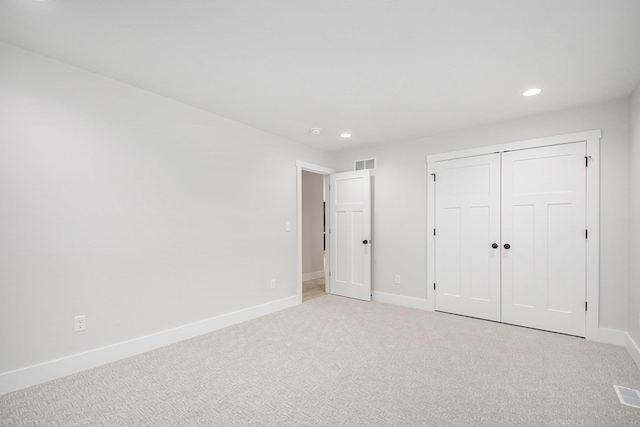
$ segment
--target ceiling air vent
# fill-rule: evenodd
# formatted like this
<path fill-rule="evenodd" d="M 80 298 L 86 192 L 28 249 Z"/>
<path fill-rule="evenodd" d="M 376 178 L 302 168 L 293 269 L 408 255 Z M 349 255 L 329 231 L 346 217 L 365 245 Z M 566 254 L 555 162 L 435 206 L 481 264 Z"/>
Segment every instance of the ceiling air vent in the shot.
<path fill-rule="evenodd" d="M 358 171 L 359 170 L 363 170 L 367 169 L 374 170 L 376 169 L 376 161 L 375 157 L 370 159 L 360 160 L 355 161 L 355 166 L 354 170 Z"/>

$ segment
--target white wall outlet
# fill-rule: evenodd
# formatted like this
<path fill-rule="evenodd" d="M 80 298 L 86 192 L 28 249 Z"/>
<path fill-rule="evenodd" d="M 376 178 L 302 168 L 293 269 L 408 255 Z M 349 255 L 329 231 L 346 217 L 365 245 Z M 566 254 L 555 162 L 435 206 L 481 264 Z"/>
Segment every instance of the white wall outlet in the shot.
<path fill-rule="evenodd" d="M 86 330 L 86 315 L 80 315 L 74 317 L 74 332 L 78 332 Z"/>
<path fill-rule="evenodd" d="M 290 222 L 286 222 L 285 227 L 286 231 L 289 232 L 291 231 L 291 224 Z"/>
<path fill-rule="evenodd" d="M 400 284 L 401 282 L 401 276 L 399 275 L 395 275 L 395 284 Z"/>
<path fill-rule="evenodd" d="M 276 285 L 275 282 L 276 282 L 275 279 L 271 279 L 270 282 L 270 288 L 273 289 L 274 289 Z"/>

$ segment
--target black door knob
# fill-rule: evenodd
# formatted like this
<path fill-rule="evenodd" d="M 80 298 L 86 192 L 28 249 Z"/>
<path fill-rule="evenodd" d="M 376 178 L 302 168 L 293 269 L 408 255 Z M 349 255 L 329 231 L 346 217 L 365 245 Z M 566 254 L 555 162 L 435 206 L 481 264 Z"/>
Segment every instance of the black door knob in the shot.
<path fill-rule="evenodd" d="M 506 243 L 504 246 L 505 249 L 510 249 L 511 245 L 510 247 L 510 244 Z"/>
<path fill-rule="evenodd" d="M 495 249 L 498 248 L 499 245 L 496 243 L 494 243 L 490 246 Z"/>
<path fill-rule="evenodd" d="M 368 244 L 369 243 L 368 240 L 363 240 L 362 244 L 363 243 L 364 244 Z"/>

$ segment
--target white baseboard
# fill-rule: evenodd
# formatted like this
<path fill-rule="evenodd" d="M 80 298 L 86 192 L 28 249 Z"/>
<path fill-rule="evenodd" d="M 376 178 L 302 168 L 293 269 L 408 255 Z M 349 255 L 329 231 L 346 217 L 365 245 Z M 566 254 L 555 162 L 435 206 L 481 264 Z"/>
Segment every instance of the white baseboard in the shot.
<path fill-rule="evenodd" d="M 609 329 L 605 328 L 597 328 L 597 337 L 595 341 L 603 343 L 616 345 L 621 346 L 626 346 L 627 338 L 627 334 L 625 331 Z"/>
<path fill-rule="evenodd" d="M 640 349 L 626 331 L 616 330 L 604 328 L 598 328 L 597 338 L 593 340 L 598 342 L 626 347 L 640 368 Z M 411 308 L 415 308 L 425 310 L 432 310 L 429 305 L 427 300 L 423 299 L 373 291 L 373 298 L 374 301 L 392 304 Z"/>
<path fill-rule="evenodd" d="M 72 355 L 0 374 L 0 395 L 15 391 L 123 359 L 181 341 L 288 308 L 300 304 L 298 296 L 293 296 L 287 298 L 240 310 L 138 338 L 85 352 Z"/>
<path fill-rule="evenodd" d="M 302 275 L 302 280 L 305 281 L 313 280 L 326 277 L 325 276 L 325 271 L 315 271 L 317 272 L 306 273 Z"/>
<path fill-rule="evenodd" d="M 427 300 L 418 298 L 380 292 L 373 291 L 373 301 L 397 305 L 406 307 L 420 309 L 425 310 L 429 310 L 428 304 Z"/>
<path fill-rule="evenodd" d="M 625 347 L 638 367 L 640 368 L 640 348 L 638 345 L 628 333 L 626 333 L 626 340 Z"/>

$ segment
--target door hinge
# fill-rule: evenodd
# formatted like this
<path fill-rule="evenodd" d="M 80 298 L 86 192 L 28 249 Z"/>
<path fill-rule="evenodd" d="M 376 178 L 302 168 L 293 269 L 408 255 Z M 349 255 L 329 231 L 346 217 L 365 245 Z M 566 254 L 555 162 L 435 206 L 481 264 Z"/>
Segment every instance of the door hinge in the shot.
<path fill-rule="evenodd" d="M 436 174 L 434 173 L 430 174 L 433 176 L 433 180 L 435 183 L 436 179 Z"/>
<path fill-rule="evenodd" d="M 588 311 L 588 304 L 586 300 L 585 303 L 585 311 Z"/>
<path fill-rule="evenodd" d="M 592 160 L 592 156 L 585 156 L 585 167 L 588 167 L 589 161 Z"/>
<path fill-rule="evenodd" d="M 433 232 L 434 237 L 436 234 L 436 230 L 434 227 Z"/>
<path fill-rule="evenodd" d="M 436 290 L 436 283 L 433 284 L 433 289 Z"/>
<path fill-rule="evenodd" d="M 329 277 L 331 277 L 332 273 L 331 275 L 331 271 L 329 271 Z"/>
<path fill-rule="evenodd" d="M 588 239 L 588 229 L 586 229 L 585 232 L 585 239 Z"/>

